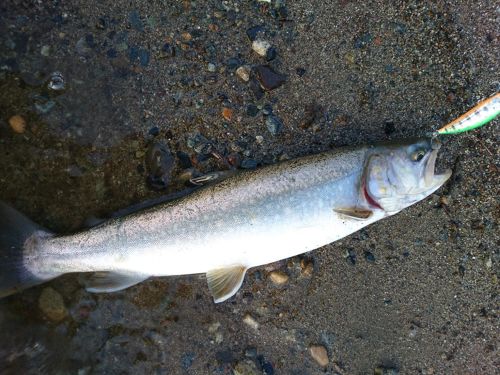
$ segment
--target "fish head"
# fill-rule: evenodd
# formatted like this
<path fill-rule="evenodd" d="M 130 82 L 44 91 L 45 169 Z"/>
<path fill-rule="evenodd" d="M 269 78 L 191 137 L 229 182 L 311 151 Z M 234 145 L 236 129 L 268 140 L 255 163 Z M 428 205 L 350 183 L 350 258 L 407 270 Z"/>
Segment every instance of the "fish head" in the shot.
<path fill-rule="evenodd" d="M 389 214 L 393 214 L 423 199 L 431 194 L 444 184 L 451 175 L 451 169 L 439 175 L 435 173 L 435 167 L 438 151 L 442 144 L 436 139 L 421 139 L 374 147 L 368 154 L 362 184 L 363 194 L 368 204 L 377 208 L 382 209 Z"/>

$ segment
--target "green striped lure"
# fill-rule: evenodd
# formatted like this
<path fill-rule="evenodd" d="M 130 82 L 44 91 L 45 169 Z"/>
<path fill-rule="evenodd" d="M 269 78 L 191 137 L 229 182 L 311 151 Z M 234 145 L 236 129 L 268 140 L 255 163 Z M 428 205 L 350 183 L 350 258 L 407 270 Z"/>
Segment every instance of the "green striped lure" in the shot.
<path fill-rule="evenodd" d="M 473 108 L 461 116 L 435 132 L 434 135 L 445 135 L 456 134 L 464 132 L 480 127 L 496 118 L 500 113 L 500 93 L 499 93 L 479 103 Z"/>

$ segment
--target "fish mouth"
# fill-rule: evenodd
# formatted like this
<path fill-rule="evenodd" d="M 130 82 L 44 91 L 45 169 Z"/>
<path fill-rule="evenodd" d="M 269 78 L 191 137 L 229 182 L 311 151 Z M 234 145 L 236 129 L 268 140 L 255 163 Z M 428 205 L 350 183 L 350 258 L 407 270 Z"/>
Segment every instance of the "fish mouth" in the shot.
<path fill-rule="evenodd" d="M 435 142 L 437 143 L 432 142 L 432 150 L 427 159 L 423 174 L 424 182 L 425 186 L 430 189 L 435 190 L 441 186 L 451 177 L 452 171 L 449 169 L 444 172 L 440 174 L 435 174 L 435 168 L 437 159 L 437 155 L 440 148 L 442 144 Z"/>

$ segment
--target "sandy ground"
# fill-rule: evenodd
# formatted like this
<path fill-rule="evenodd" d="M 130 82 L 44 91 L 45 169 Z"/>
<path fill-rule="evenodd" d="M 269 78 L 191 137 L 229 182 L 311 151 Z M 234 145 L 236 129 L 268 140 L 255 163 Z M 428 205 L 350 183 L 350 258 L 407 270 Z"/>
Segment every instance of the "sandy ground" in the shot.
<path fill-rule="evenodd" d="M 158 1 L 154 2 L 98 1 L 31 2 L 4 0 L 0 6 L 0 197 L 55 233 L 82 229 L 87 217 L 101 217 L 135 203 L 183 189 L 183 178 L 190 173 L 203 173 L 235 167 L 251 168 L 338 147 L 427 134 L 499 90 L 499 8 L 491 1 L 388 2 L 384 1 L 298 1 L 263 3 L 255 1 Z M 240 292 L 226 303 L 213 304 L 203 276 L 155 278 L 122 292 L 97 296 L 84 291 L 79 276 L 69 275 L 0 301 L 0 368 L 2 373 L 117 374 L 153 373 L 162 374 L 498 374 L 498 349 L 499 175 L 498 120 L 479 130 L 446 140 L 439 166 L 453 168 L 454 175 L 448 184 L 431 197 L 401 213 L 338 242 L 297 258 L 250 271 Z M 282 86 L 263 94 L 252 70 L 266 64 L 287 78 Z M 257 38 L 270 42 L 269 61 L 253 52 L 247 30 L 260 25 Z M 329 364 L 323 368 L 309 355 L 312 344 L 326 348 Z M 146 150 L 155 141 L 165 145 L 160 166 L 152 163 Z M 7 121 L 15 114 L 25 117 L 26 128 L 15 134 Z M 275 268 L 290 276 L 284 285 L 275 286 L 268 276 Z M 241 79 L 235 69 L 247 65 L 252 73 L 249 83 Z M 313 264 L 312 275 L 302 269 L 307 262 Z M 56 71 L 64 78 L 62 89 Z"/>

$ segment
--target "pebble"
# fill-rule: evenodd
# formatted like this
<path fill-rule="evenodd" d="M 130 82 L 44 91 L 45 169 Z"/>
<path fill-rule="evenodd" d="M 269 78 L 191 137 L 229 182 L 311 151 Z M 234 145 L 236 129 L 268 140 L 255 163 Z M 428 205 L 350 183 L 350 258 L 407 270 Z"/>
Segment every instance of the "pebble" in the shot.
<path fill-rule="evenodd" d="M 255 138 L 257 143 L 260 144 L 262 144 L 264 140 L 264 137 L 260 135 L 257 135 Z"/>
<path fill-rule="evenodd" d="M 371 263 L 375 262 L 375 256 L 369 251 L 365 251 L 364 254 L 366 261 L 370 262 Z"/>
<path fill-rule="evenodd" d="M 244 159 L 241 163 L 241 168 L 248 169 L 253 169 L 257 168 L 258 162 L 252 159 Z"/>
<path fill-rule="evenodd" d="M 222 115 L 225 120 L 230 121 L 232 118 L 232 110 L 230 108 L 224 107 L 222 111 Z"/>
<path fill-rule="evenodd" d="M 245 314 L 245 315 L 243 318 L 243 322 L 249 326 L 250 327 L 256 330 L 259 329 L 260 325 L 250 314 Z"/>
<path fill-rule="evenodd" d="M 174 57 L 176 53 L 175 47 L 169 44 L 170 43 L 165 43 L 162 48 L 161 51 L 161 57 L 165 58 L 170 57 Z"/>
<path fill-rule="evenodd" d="M 51 287 L 46 287 L 42 292 L 39 298 L 38 302 L 40 310 L 51 320 L 57 322 L 62 320 L 66 317 L 68 313 L 61 295 Z"/>
<path fill-rule="evenodd" d="M 8 121 L 9 124 L 12 130 L 16 133 L 21 134 L 25 132 L 26 128 L 26 121 L 22 116 L 18 115 L 13 115 L 15 116 L 10 117 Z"/>
<path fill-rule="evenodd" d="M 310 354 L 313 359 L 322 367 L 326 367 L 328 365 L 329 361 L 328 355 L 327 351 L 325 347 L 320 345 L 311 345 L 309 349 Z"/>
<path fill-rule="evenodd" d="M 41 47 L 41 55 L 46 57 L 50 56 L 50 46 L 46 45 L 45 45 Z"/>
<path fill-rule="evenodd" d="M 296 72 L 299 77 L 302 77 L 306 72 L 307 71 L 303 68 L 301 67 L 297 67 L 299 68 L 296 68 Z"/>
<path fill-rule="evenodd" d="M 277 135 L 282 130 L 283 126 L 281 119 L 274 115 L 271 115 L 267 116 L 265 121 L 267 128 L 272 135 Z"/>
<path fill-rule="evenodd" d="M 233 370 L 233 375 L 258 375 L 263 374 L 257 368 L 256 364 L 253 361 L 249 360 L 244 360 L 246 361 L 241 361 L 237 363 Z"/>
<path fill-rule="evenodd" d="M 245 66 L 240 66 L 236 71 L 236 73 L 240 79 L 241 79 L 246 82 L 248 82 L 250 78 L 250 73 L 249 69 Z"/>
<path fill-rule="evenodd" d="M 270 91 L 279 87 L 286 81 L 286 76 L 282 74 L 276 72 L 270 67 L 266 65 L 260 65 L 255 68 L 256 74 L 257 74 L 257 78 L 262 88 L 267 91 Z"/>
<path fill-rule="evenodd" d="M 161 190 L 166 188 L 170 182 L 172 171 L 175 164 L 175 160 L 169 149 L 165 144 L 158 142 L 154 142 L 150 144 L 146 153 L 146 165 L 148 172 L 148 176 L 147 181 L 150 187 L 156 190 Z"/>
<path fill-rule="evenodd" d="M 210 72 L 215 72 L 216 70 L 216 65 L 212 63 L 209 63 L 207 67 L 207 70 Z"/>
<path fill-rule="evenodd" d="M 264 40 L 260 40 L 259 39 L 252 41 L 252 48 L 259 56 L 264 57 L 267 55 L 269 49 L 272 47 L 270 43 Z"/>
<path fill-rule="evenodd" d="M 250 41 L 254 42 L 257 38 L 258 34 L 264 31 L 264 27 L 262 25 L 259 25 L 251 27 L 250 28 L 246 30 L 246 34 Z"/>
<path fill-rule="evenodd" d="M 251 117 L 255 117 L 258 114 L 259 110 L 257 106 L 253 104 L 249 104 L 247 107 L 246 112 L 247 115 Z"/>
<path fill-rule="evenodd" d="M 304 129 L 308 128 L 316 121 L 320 118 L 322 110 L 322 107 L 315 102 L 311 102 L 311 103 L 305 105 L 304 115 L 299 126 Z"/>
<path fill-rule="evenodd" d="M 56 71 L 52 73 L 49 81 L 47 85 L 49 89 L 56 91 L 61 91 L 65 89 L 65 83 L 64 78 L 61 72 Z"/>
<path fill-rule="evenodd" d="M 271 271 L 269 275 L 270 280 L 276 285 L 281 285 L 286 284 L 289 278 L 288 275 L 281 271 Z"/>
<path fill-rule="evenodd" d="M 311 277 L 313 273 L 314 269 L 313 262 L 310 261 L 305 259 L 302 259 L 300 263 L 301 269 L 301 275 L 304 277 Z"/>

